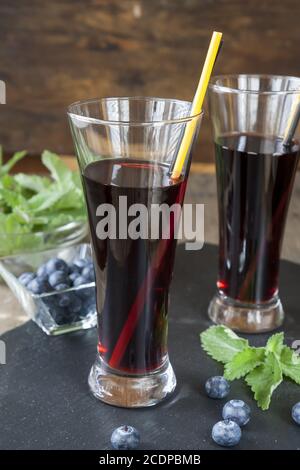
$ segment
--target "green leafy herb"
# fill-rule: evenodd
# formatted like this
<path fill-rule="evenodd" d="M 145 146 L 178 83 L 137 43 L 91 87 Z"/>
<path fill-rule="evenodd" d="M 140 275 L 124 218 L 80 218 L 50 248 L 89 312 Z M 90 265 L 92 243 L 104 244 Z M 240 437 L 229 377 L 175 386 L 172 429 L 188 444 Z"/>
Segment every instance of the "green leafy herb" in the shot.
<path fill-rule="evenodd" d="M 268 409 L 270 404 L 271 398 L 273 392 L 278 386 L 282 381 L 282 372 L 280 364 L 275 354 L 271 352 L 266 355 L 264 363 L 255 368 L 247 375 L 245 380 L 250 387 L 254 394 L 254 397 L 257 401 L 258 405 L 264 410 Z"/>
<path fill-rule="evenodd" d="M 51 182 L 49 178 L 47 177 L 43 177 L 36 175 L 30 175 L 21 173 L 14 175 L 14 181 L 19 184 L 21 188 L 29 190 L 35 193 L 37 193 L 44 190 L 50 186 L 51 186 Z"/>
<path fill-rule="evenodd" d="M 85 206 L 79 173 L 70 170 L 58 155 L 46 150 L 42 153 L 42 162 L 49 172 L 49 176 L 30 175 L 22 173 L 10 174 L 11 169 L 18 161 L 26 156 L 25 151 L 15 153 L 7 163 L 3 164 L 2 153 L 2 148 L 0 145 L 0 256 L 8 255 L 17 251 L 44 248 L 45 241 L 41 233 L 50 231 L 74 221 L 86 220 Z"/>
<path fill-rule="evenodd" d="M 202 346 L 205 351 L 214 359 L 225 364 L 232 360 L 237 353 L 242 351 L 248 347 L 248 341 L 244 339 L 240 338 L 231 330 L 227 328 L 219 327 L 212 327 L 203 332 L 201 335 Z"/>
<path fill-rule="evenodd" d="M 265 352 L 264 348 L 259 348 L 247 347 L 242 351 L 236 354 L 232 359 L 232 360 L 225 365 L 224 373 L 224 377 L 229 380 L 238 379 L 245 376 L 252 370 L 264 361 L 265 356 Z"/>
<path fill-rule="evenodd" d="M 61 184 L 65 184 L 72 180 L 72 173 L 69 169 L 64 163 L 59 156 L 45 149 L 42 155 L 42 160 L 43 164 L 47 167 L 50 172 L 53 179 L 57 182 Z"/>
<path fill-rule="evenodd" d="M 278 333 L 273 335 L 269 338 L 265 347 L 251 347 L 245 339 L 241 338 L 228 328 L 224 326 L 218 325 L 209 328 L 200 334 L 202 348 L 214 359 L 225 364 L 224 371 L 224 377 L 229 380 L 238 379 L 244 377 L 246 382 L 254 393 L 254 397 L 257 401 L 258 406 L 265 410 L 269 408 L 272 395 L 274 391 L 282 381 L 284 375 L 300 385 L 300 358 L 294 351 L 284 344 L 284 337 L 283 333 Z"/>
<path fill-rule="evenodd" d="M 1 149 L 1 160 L 0 173 L 0 177 L 8 173 L 18 161 L 22 159 L 26 156 L 27 152 L 25 151 L 16 152 L 12 157 L 7 163 L 3 165 L 2 161 L 2 147 Z"/>
<path fill-rule="evenodd" d="M 300 385 L 300 357 L 292 350 L 288 347 L 284 346 L 281 353 L 280 361 L 282 369 L 283 374 L 291 379 Z"/>
<path fill-rule="evenodd" d="M 266 349 L 268 352 L 272 352 L 278 357 L 280 357 L 282 349 L 283 349 L 283 344 L 284 336 L 283 332 L 272 335 L 270 338 L 269 338 L 266 345 Z"/>

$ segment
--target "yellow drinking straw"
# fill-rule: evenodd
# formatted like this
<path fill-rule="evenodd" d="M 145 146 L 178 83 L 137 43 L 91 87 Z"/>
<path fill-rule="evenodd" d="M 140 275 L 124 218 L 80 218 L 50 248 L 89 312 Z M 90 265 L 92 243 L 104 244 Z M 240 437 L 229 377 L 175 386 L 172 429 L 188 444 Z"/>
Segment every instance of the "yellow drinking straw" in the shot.
<path fill-rule="evenodd" d="M 210 78 L 216 59 L 221 43 L 222 33 L 218 32 L 213 32 L 206 58 L 195 95 L 191 107 L 190 116 L 195 116 L 201 112 L 204 99 Z M 176 159 L 174 167 L 172 171 L 171 178 L 176 180 L 176 179 L 180 178 L 183 166 L 195 133 L 197 121 L 192 119 L 187 125 L 185 131 Z"/>

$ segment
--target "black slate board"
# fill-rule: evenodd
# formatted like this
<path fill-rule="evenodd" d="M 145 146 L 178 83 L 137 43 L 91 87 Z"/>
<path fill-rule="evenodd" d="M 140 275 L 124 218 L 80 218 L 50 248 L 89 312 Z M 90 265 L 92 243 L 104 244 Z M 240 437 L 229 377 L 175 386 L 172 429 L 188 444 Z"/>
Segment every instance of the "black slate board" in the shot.
<path fill-rule="evenodd" d="M 125 423 L 135 425 L 142 434 L 142 449 L 221 449 L 212 442 L 210 435 L 212 425 L 221 418 L 221 410 L 225 400 L 215 401 L 207 398 L 204 392 L 204 383 L 209 376 L 222 373 L 222 367 L 208 357 L 200 348 L 198 334 L 210 325 L 206 312 L 208 303 L 214 292 L 217 260 L 217 247 L 206 245 L 201 252 L 186 252 L 183 246 L 178 247 L 170 311 L 169 352 L 178 380 L 177 390 L 172 399 L 152 408 L 133 410 L 120 409 L 103 404 L 90 395 L 87 384 L 87 376 L 95 355 L 96 343 L 96 329 L 57 337 L 47 337 L 34 323 L 30 322 L 3 335 L 7 348 L 7 364 L 0 367 L 0 449 L 110 449 L 109 439 L 113 428 Z M 283 383 L 274 394 L 270 411 L 261 412 L 252 399 L 248 387 L 241 381 L 233 382 L 229 398 L 241 398 L 248 402 L 252 409 L 252 419 L 243 432 L 242 440 L 236 449 L 300 449 L 300 428 L 292 422 L 290 415 L 291 406 L 300 399 L 300 387 L 290 382 Z M 298 306 L 300 295 L 298 284 L 300 277 L 300 266 L 289 262 L 282 262 L 281 283 L 281 295 L 287 316 L 284 328 L 288 345 L 294 339 L 300 339 L 300 312 Z M 256 345 L 264 344 L 268 335 L 250 336 L 250 341 Z"/>

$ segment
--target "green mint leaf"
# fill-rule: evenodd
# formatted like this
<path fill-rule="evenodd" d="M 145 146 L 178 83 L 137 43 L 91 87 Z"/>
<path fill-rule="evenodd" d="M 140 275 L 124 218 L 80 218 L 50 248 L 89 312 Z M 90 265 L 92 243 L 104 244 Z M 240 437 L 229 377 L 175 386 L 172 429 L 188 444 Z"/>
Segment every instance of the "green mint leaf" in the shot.
<path fill-rule="evenodd" d="M 17 162 L 26 156 L 27 152 L 28 151 L 21 151 L 15 153 L 6 164 L 0 166 L 0 177 L 4 175 L 5 174 L 9 173 L 9 172 Z"/>
<path fill-rule="evenodd" d="M 8 174 L 6 174 L 2 176 L 0 180 L 0 188 L 12 190 L 10 189 L 14 189 L 15 191 L 19 191 L 19 188 L 17 187 L 16 186 L 14 177 Z"/>
<path fill-rule="evenodd" d="M 249 346 L 248 341 L 244 339 L 237 336 L 233 331 L 226 327 L 221 325 L 217 325 L 209 328 L 200 334 L 201 342 L 203 349 L 214 359 L 225 364 L 231 361 L 238 352 L 242 351 Z"/>
<path fill-rule="evenodd" d="M 280 359 L 280 363 L 282 368 L 283 374 L 291 379 L 300 385 L 300 357 L 290 348 L 286 346 L 284 346 L 281 353 Z"/>
<path fill-rule="evenodd" d="M 47 231 L 47 225 L 49 221 L 49 217 L 43 216 L 38 216 L 34 215 L 24 208 L 20 207 L 16 207 L 13 212 L 13 213 L 18 221 L 22 224 L 29 224 L 33 227 L 36 225 L 41 226 L 45 225 Z"/>
<path fill-rule="evenodd" d="M 64 193 L 62 195 L 55 205 L 53 209 L 62 211 L 74 208 L 78 209 L 84 206 L 83 195 L 82 190 L 76 188 L 72 185 L 66 185 Z"/>
<path fill-rule="evenodd" d="M 283 346 L 284 335 L 283 332 L 281 332 L 271 336 L 268 340 L 266 346 L 266 350 L 269 352 L 273 352 L 278 358 L 280 357 Z"/>
<path fill-rule="evenodd" d="M 73 186 L 72 183 L 67 183 L 64 187 L 60 186 L 56 183 L 53 183 L 50 187 L 45 190 L 38 193 L 31 197 L 28 201 L 28 206 L 30 210 L 36 213 L 40 213 L 44 211 L 59 211 L 63 212 L 67 210 L 74 209 L 82 209 L 85 207 L 83 198 L 83 194 L 81 190 Z"/>
<path fill-rule="evenodd" d="M 30 225 L 26 224 L 20 223 L 20 219 L 19 216 L 13 213 L 7 214 L 1 214 L 0 212 L 1 218 L 0 216 L 1 230 L 1 244 L 2 242 L 2 235 L 6 234 L 9 235 L 10 240 L 13 245 L 14 240 L 14 236 L 17 234 L 22 234 L 30 232 Z M 2 245 L 1 247 L 1 252 L 2 250 Z"/>
<path fill-rule="evenodd" d="M 72 222 L 81 221 L 85 219 L 85 212 L 83 209 L 77 210 L 79 209 L 75 209 L 71 210 L 62 212 L 55 212 L 48 214 L 48 220 L 47 225 L 48 229 L 52 229 Z"/>
<path fill-rule="evenodd" d="M 225 365 L 224 373 L 224 377 L 228 380 L 234 380 L 243 377 L 256 367 L 261 364 L 262 364 L 265 358 L 265 348 L 260 348 L 248 347 L 243 350 L 235 355 L 232 360 Z"/>
<path fill-rule="evenodd" d="M 15 208 L 13 207 L 26 205 L 26 199 L 19 193 L 18 192 L 6 189 L 0 189 L 0 194 L 1 198 L 10 209 L 14 209 Z"/>
<path fill-rule="evenodd" d="M 35 213 L 40 213 L 47 210 L 53 206 L 58 202 L 61 197 L 62 196 L 60 191 L 57 191 L 50 190 L 46 191 L 40 192 L 31 197 L 28 201 L 28 206 L 31 211 Z"/>
<path fill-rule="evenodd" d="M 72 172 L 58 155 L 47 150 L 44 150 L 42 154 L 42 160 L 43 164 L 47 167 L 50 172 L 53 179 L 58 183 L 64 186 L 67 182 L 72 181 Z"/>
<path fill-rule="evenodd" d="M 263 410 L 268 410 L 270 403 L 272 394 L 274 391 L 283 380 L 281 367 L 278 359 L 276 355 L 272 352 L 268 352 L 265 359 L 264 363 L 258 366 L 247 375 L 245 379 L 247 383 L 251 388 L 254 394 L 254 397 L 257 401 L 259 407 Z"/>
<path fill-rule="evenodd" d="M 37 232 L 49 231 L 73 221 L 86 221 L 86 209 L 79 172 L 72 172 L 59 156 L 48 151 L 43 152 L 42 161 L 52 175 L 45 177 L 20 173 L 13 175 L 9 173 L 15 164 L 26 155 L 25 151 L 16 153 L 5 165 L 2 161 L 2 147 L 0 150 L 0 257 L 19 252 L 46 247 L 48 242 L 50 247 L 55 241 L 55 233 L 46 239 Z"/>
<path fill-rule="evenodd" d="M 51 182 L 50 178 L 46 177 L 42 177 L 37 175 L 30 175 L 22 173 L 19 173 L 14 176 L 14 180 L 23 188 L 28 189 L 32 191 L 37 193 L 44 190 L 50 186 Z"/>

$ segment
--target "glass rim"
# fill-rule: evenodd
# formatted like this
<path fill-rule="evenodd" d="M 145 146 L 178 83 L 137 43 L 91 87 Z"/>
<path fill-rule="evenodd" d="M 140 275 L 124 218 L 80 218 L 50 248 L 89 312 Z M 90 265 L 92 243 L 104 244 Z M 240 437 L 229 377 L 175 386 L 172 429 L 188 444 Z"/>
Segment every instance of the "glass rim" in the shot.
<path fill-rule="evenodd" d="M 270 95 L 281 95 L 296 94 L 300 94 L 300 77 L 286 75 L 266 74 L 223 74 L 221 75 L 217 75 L 212 78 L 209 84 L 209 89 L 218 92 L 228 93 L 245 94 Z M 217 84 L 216 81 L 221 79 L 228 78 L 238 78 L 238 77 L 261 78 L 272 79 L 270 78 L 281 79 L 287 79 L 294 80 L 299 82 L 299 88 L 294 90 L 280 90 L 278 91 L 270 90 L 263 91 L 259 90 L 243 89 L 222 85 Z"/>
<path fill-rule="evenodd" d="M 67 112 L 68 116 L 73 117 L 77 120 L 91 124 L 108 125 L 113 125 L 135 127 L 158 126 L 168 124 L 177 124 L 190 122 L 194 119 L 197 119 L 203 116 L 204 112 L 203 110 L 196 114 L 187 116 L 180 118 L 151 121 L 141 121 L 109 120 L 86 116 L 74 112 L 74 108 L 77 106 L 87 105 L 96 103 L 112 101 L 112 100 L 119 101 L 158 101 L 169 102 L 188 105 L 191 107 L 192 103 L 190 101 L 170 98 L 166 98 L 150 96 L 113 96 L 111 97 L 94 98 L 85 100 L 81 100 L 71 103 L 67 108 Z"/>

